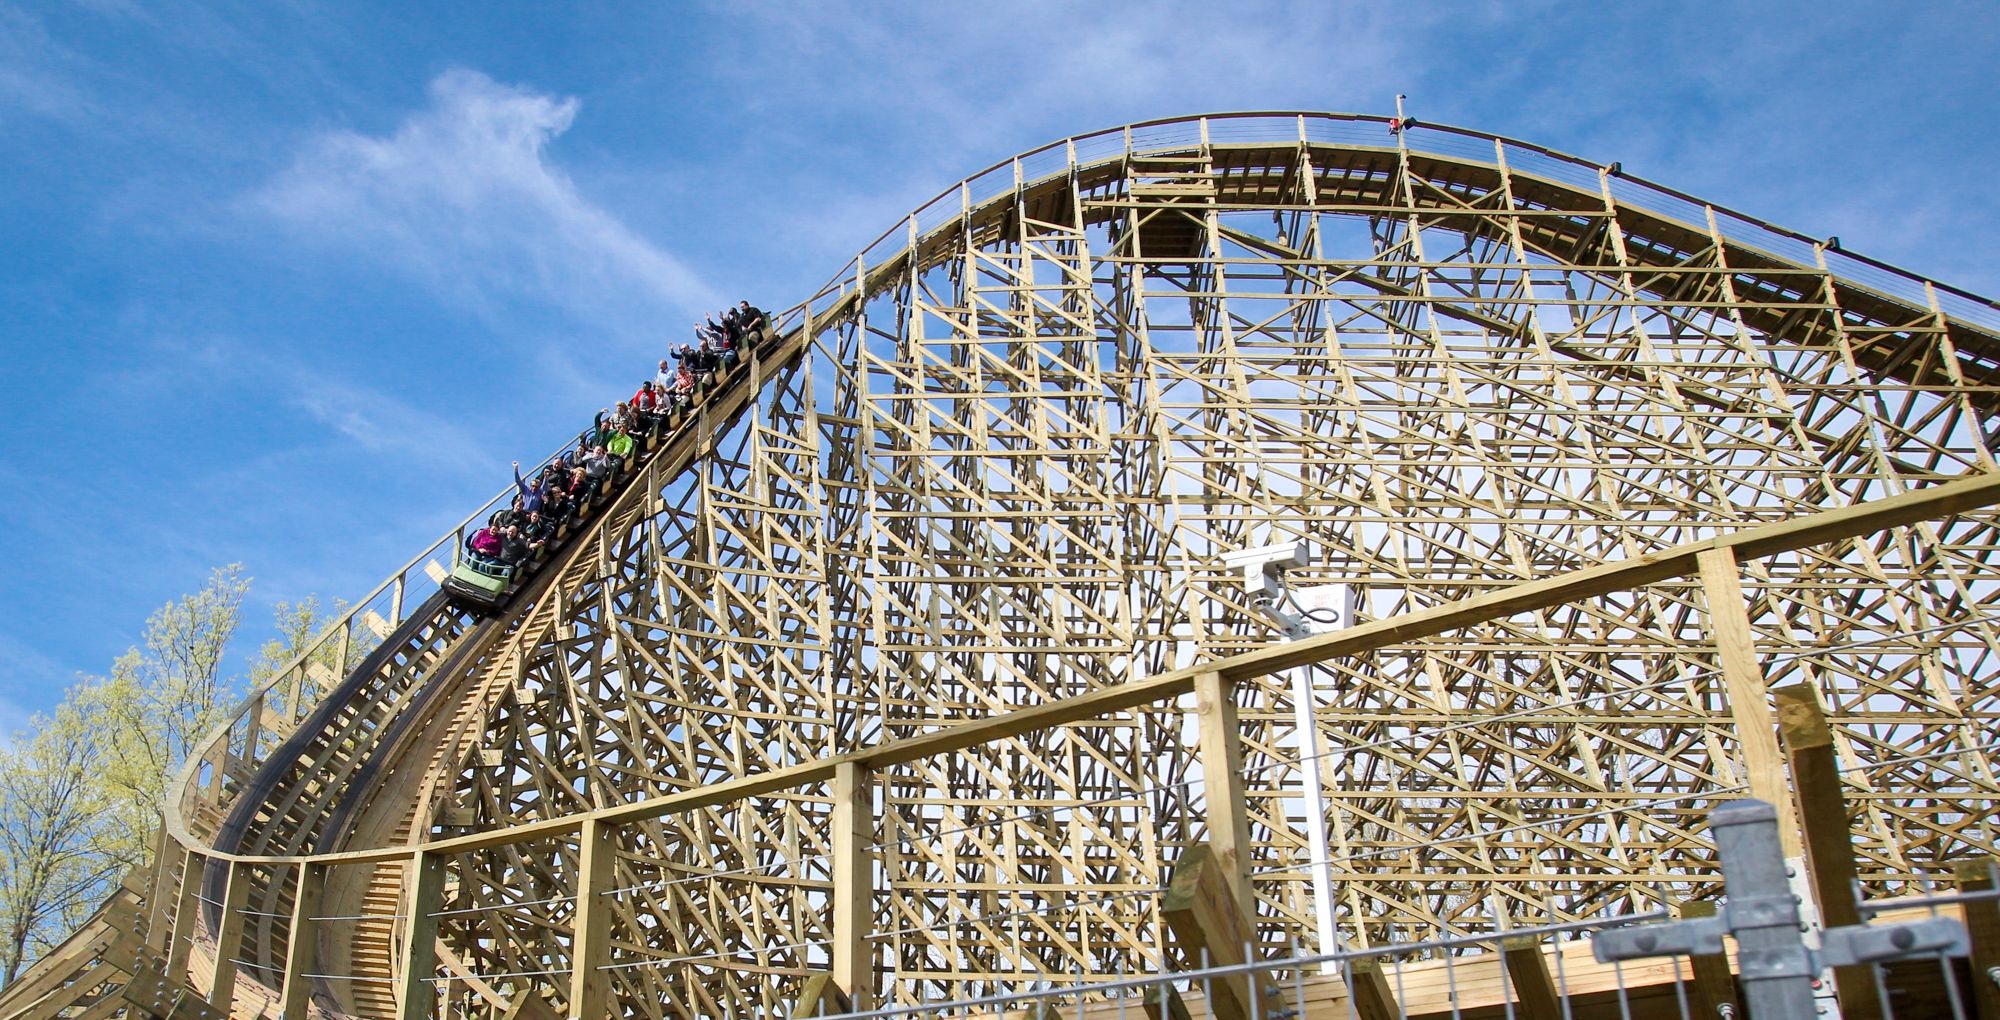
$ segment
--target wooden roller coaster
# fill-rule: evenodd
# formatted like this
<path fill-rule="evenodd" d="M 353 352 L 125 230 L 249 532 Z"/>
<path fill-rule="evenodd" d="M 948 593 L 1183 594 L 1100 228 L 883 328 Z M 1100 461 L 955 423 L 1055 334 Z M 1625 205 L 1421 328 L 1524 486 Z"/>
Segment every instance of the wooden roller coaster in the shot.
<path fill-rule="evenodd" d="M 1994 855 L 2000 802 L 2000 532 L 2000 306 L 1591 163 L 1492 135 L 1339 114 L 1244 114 L 1146 123 L 1058 142 L 974 175 L 915 212 L 794 309 L 703 404 L 645 452 L 578 534 L 496 615 L 478 620 L 437 593 L 461 532 L 440 537 L 244 704 L 180 775 L 153 867 L 131 877 L 87 926 L 0 993 L 0 1017 L 735 1017 L 989 1002 L 1055 978 L 1077 985 L 1076 1014 L 1110 1009 L 1121 980 L 1237 961 L 1424 947 L 1393 984 L 1358 964 L 1268 989 L 1231 975 L 1147 1004 L 1157 1018 L 1187 1007 L 1226 1016 L 1541 1015 L 1549 1003 L 1673 1013 L 1689 982 L 1727 996 L 1728 959 L 1605 969 L 1578 943 L 1523 945 L 1509 931 L 1706 908 L 1722 891 L 1702 819 L 1718 801 L 1754 794 L 1800 820 L 1785 846 L 1822 881 L 1842 859 L 1871 902 L 1912 894 Z M 1303 539 L 1316 553 L 1289 580 L 1355 592 L 1357 616 L 1328 633 L 1288 641 L 1222 562 L 1226 553 Z M 1808 792 L 1777 706 L 1822 724 L 1835 778 Z"/>

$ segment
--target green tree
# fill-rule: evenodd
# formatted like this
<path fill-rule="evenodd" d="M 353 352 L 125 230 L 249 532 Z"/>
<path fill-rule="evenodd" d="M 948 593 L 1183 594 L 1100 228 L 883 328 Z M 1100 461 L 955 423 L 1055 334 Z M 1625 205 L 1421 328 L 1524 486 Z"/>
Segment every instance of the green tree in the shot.
<path fill-rule="evenodd" d="M 98 904 L 121 869 L 120 863 L 100 852 L 107 821 L 105 791 L 100 779 L 117 734 L 108 724 L 103 687 L 86 683 L 70 690 L 51 716 L 36 716 L 14 746 L 0 751 L 0 925 L 4 925 L 4 944 L 0 944 L 0 986 L 11 983 L 24 964 L 66 936 Z"/>
<path fill-rule="evenodd" d="M 245 683 L 224 673 L 224 663 L 251 582 L 239 564 L 215 569 L 200 590 L 167 603 L 148 618 L 142 643 L 118 657 L 105 677 L 85 677 L 50 715 L 36 717 L 11 748 L 0 748 L 0 940 L 0 987 L 11 982 L 24 966 L 76 928 L 101 901 L 122 873 L 147 861 L 173 775 L 244 694 Z M 346 612 L 340 601 L 324 612 L 316 596 L 276 605 L 276 637 L 264 644 L 249 670 L 249 684 L 260 683 L 304 652 L 328 621 Z M 314 658 L 329 669 L 337 664 L 338 647 L 331 643 Z"/>
<path fill-rule="evenodd" d="M 278 602 L 274 608 L 274 622 L 277 636 L 265 642 L 250 670 L 249 685 L 253 688 L 269 679 L 307 649 L 330 620 L 338 619 L 346 613 L 349 604 L 336 598 L 331 607 L 323 610 L 316 595 L 310 594 L 296 603 Z M 312 660 L 330 669 L 337 665 L 338 643 L 330 641 L 313 654 Z"/>
<path fill-rule="evenodd" d="M 150 851 L 150 834 L 160 825 L 168 781 L 205 735 L 218 724 L 240 695 L 243 686 L 225 676 L 221 665 L 240 621 L 241 606 L 251 582 L 238 563 L 213 570 L 202 590 L 171 601 L 148 618 L 142 644 L 116 659 L 109 676 L 98 683 L 105 695 L 105 713 L 120 734 L 102 779 L 115 823 L 105 834 L 102 850 L 127 868 L 142 865 Z"/>

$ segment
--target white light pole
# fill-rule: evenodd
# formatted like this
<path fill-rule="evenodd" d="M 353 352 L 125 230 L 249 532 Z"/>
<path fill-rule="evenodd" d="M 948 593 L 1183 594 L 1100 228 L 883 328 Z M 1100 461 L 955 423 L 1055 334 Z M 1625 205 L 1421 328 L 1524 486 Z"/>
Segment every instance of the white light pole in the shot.
<path fill-rule="evenodd" d="M 1320 586 L 1293 593 L 1284 576 L 1290 568 L 1310 563 L 1310 549 L 1304 541 L 1260 547 L 1223 555 L 1224 564 L 1240 571 L 1252 605 L 1292 640 L 1341 629 L 1354 624 L 1354 594 L 1347 585 Z M 1341 944 L 1334 918 L 1334 897 L 1328 821 L 1321 772 L 1321 748 L 1314 710 L 1316 702 L 1311 665 L 1302 665 L 1289 670 L 1298 733 L 1304 822 L 1307 832 L 1310 876 L 1320 953 L 1334 953 Z M 1321 964 L 1321 973 L 1337 973 L 1339 965 L 1331 961 Z"/>

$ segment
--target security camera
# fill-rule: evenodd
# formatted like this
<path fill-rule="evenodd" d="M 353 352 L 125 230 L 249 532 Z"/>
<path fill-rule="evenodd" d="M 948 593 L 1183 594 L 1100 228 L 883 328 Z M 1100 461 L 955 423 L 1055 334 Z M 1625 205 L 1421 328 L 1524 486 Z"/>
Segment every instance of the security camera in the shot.
<path fill-rule="evenodd" d="M 1221 558 L 1225 566 L 1241 574 L 1245 587 L 1253 602 L 1275 601 L 1284 591 L 1283 574 L 1290 569 L 1309 565 L 1311 561 L 1310 543 L 1304 539 L 1290 542 L 1256 547 L 1223 554 Z"/>

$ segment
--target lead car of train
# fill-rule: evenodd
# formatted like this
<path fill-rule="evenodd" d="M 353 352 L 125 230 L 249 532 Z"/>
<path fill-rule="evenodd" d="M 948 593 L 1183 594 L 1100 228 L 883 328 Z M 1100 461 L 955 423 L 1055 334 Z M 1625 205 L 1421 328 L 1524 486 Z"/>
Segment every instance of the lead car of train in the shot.
<path fill-rule="evenodd" d="M 699 410 L 748 378 L 747 360 L 754 351 L 774 345 L 778 338 L 767 314 L 759 313 L 765 325 L 746 335 L 726 353 L 704 384 L 699 382 L 690 398 L 659 417 L 654 427 L 643 436 L 634 436 L 633 452 L 591 499 L 577 506 L 571 516 L 558 525 L 555 533 L 537 554 L 515 565 L 472 554 L 467 545 L 467 535 L 461 534 L 455 546 L 454 564 L 439 586 L 455 606 L 483 616 L 499 612 L 519 592 L 545 562 L 550 559 L 639 472 L 657 451 L 666 447 L 697 419 Z"/>

